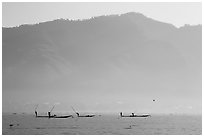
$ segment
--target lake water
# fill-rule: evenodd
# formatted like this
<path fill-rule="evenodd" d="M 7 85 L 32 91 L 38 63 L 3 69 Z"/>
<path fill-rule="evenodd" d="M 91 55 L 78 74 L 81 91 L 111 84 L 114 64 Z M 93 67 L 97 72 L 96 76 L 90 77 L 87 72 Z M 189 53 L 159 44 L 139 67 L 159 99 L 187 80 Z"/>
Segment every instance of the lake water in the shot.
<path fill-rule="evenodd" d="M 76 118 L 78 117 L 72 118 L 60 119 L 36 118 L 32 115 L 24 114 L 15 114 L 17 115 L 9 114 L 2 114 L 2 135 L 24 135 L 22 134 L 30 135 L 53 135 L 57 134 L 72 135 L 80 134 L 85 135 L 141 135 L 156 135 L 160 134 L 165 135 L 171 134 L 170 135 L 202 135 L 202 116 L 172 115 L 153 115 L 147 118 L 119 118 L 118 115 L 108 115 L 96 116 L 92 118 Z M 13 123 L 12 127 L 8 126 Z"/>

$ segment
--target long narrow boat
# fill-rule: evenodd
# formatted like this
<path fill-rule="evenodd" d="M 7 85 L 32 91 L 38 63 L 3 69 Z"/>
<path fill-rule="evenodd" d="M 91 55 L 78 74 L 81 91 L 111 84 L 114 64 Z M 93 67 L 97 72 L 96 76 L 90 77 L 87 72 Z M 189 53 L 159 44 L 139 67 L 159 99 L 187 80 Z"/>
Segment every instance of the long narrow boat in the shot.
<path fill-rule="evenodd" d="M 61 116 L 53 115 L 51 116 L 36 116 L 36 118 L 65 118 L 74 117 L 71 115 Z"/>
<path fill-rule="evenodd" d="M 36 118 L 53 118 L 55 116 L 49 116 L 51 117 L 47 116 L 36 116 Z"/>
<path fill-rule="evenodd" d="M 38 116 L 38 111 L 37 113 L 38 104 L 35 109 L 35 112 L 36 118 L 65 118 L 74 117 L 71 115 L 58 116 L 56 115 L 51 115 L 51 113 L 55 106 L 54 105 L 50 111 L 49 110 L 47 117 L 46 115 L 44 116 Z"/>
<path fill-rule="evenodd" d="M 77 115 L 77 117 L 94 117 L 96 115 Z"/>
<path fill-rule="evenodd" d="M 66 116 L 55 116 L 51 118 L 65 118 L 74 117 L 72 115 L 68 115 Z"/>
<path fill-rule="evenodd" d="M 144 114 L 146 115 L 137 115 L 131 116 L 133 115 L 125 116 L 124 115 L 120 117 L 148 117 L 152 115 Z"/>
<path fill-rule="evenodd" d="M 37 111 L 35 111 L 36 117 L 37 118 L 65 118 L 74 117 L 71 115 L 60 116 L 54 115 L 49 115 L 49 112 L 47 117 L 46 115 L 43 116 L 37 115 Z"/>
<path fill-rule="evenodd" d="M 146 114 L 138 115 L 134 115 L 134 113 L 131 114 L 133 115 L 123 115 L 121 111 L 120 114 L 120 116 L 123 117 L 150 117 L 152 115 Z"/>

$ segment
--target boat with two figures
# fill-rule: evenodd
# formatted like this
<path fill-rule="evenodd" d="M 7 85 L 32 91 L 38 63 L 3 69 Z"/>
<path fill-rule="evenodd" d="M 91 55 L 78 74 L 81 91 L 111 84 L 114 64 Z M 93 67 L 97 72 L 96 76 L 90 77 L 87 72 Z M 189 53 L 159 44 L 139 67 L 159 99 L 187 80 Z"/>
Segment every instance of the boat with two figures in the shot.
<path fill-rule="evenodd" d="M 58 116 L 54 114 L 55 115 L 51 115 L 51 113 L 55 106 L 51 107 L 53 108 L 48 112 L 48 115 L 38 115 L 37 109 L 38 105 L 35 110 L 35 114 L 36 118 L 67 118 L 72 117 L 73 119 L 73 116 L 72 115 L 68 115 Z"/>
<path fill-rule="evenodd" d="M 77 117 L 94 117 L 95 115 L 94 114 L 82 115 L 81 116 L 78 112 L 77 113 L 73 107 L 71 107 L 74 112 L 76 113 Z"/>

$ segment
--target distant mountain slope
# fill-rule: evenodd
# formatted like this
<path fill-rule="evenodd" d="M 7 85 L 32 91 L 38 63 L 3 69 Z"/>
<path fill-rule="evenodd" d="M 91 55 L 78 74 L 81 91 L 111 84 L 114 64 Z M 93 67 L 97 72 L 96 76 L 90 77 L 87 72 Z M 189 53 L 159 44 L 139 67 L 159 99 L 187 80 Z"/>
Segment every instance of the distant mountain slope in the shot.
<path fill-rule="evenodd" d="M 42 90 L 56 90 L 70 92 L 74 89 L 80 89 L 88 92 L 97 91 L 97 89 L 111 91 L 126 90 L 130 89 L 136 92 L 140 92 L 156 91 L 160 93 L 169 91 L 177 93 L 178 91 L 182 94 L 185 92 L 191 95 L 200 96 L 201 84 L 201 64 L 202 50 L 201 25 L 195 26 L 186 26 L 179 28 L 174 27 L 173 25 L 156 21 L 138 13 L 127 13 L 127 14 L 97 17 L 87 20 L 80 21 L 58 20 L 41 23 L 34 25 L 23 25 L 19 27 L 11 28 L 3 28 L 2 39 L 3 92 L 6 90 L 27 90 L 31 88 Z"/>

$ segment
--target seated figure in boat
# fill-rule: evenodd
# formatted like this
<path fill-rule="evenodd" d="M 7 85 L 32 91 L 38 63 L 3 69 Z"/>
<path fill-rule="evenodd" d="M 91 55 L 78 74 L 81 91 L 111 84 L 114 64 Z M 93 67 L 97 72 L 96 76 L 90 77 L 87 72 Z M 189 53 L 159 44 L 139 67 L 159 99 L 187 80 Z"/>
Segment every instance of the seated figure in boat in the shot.
<path fill-rule="evenodd" d="M 133 112 L 131 116 L 132 117 L 134 117 L 135 116 Z"/>

